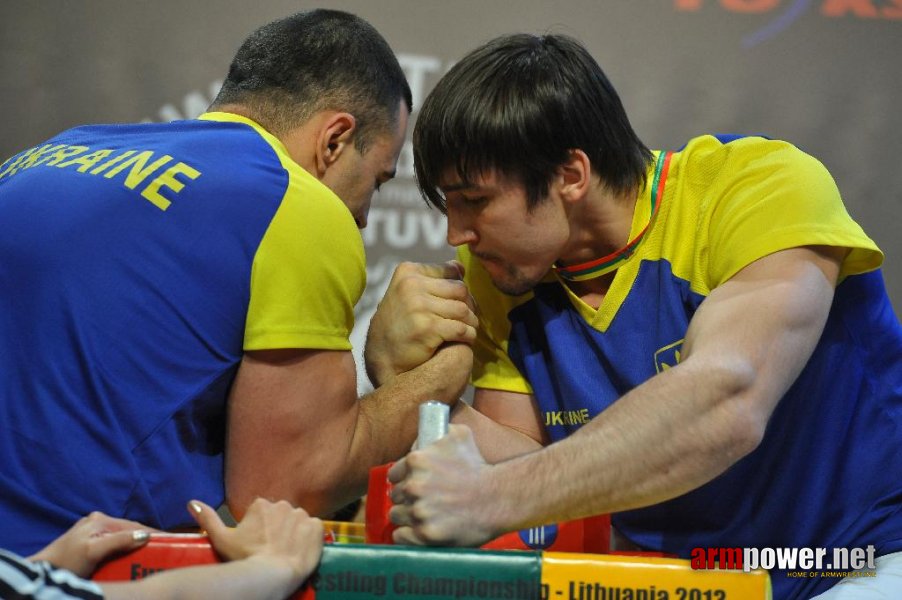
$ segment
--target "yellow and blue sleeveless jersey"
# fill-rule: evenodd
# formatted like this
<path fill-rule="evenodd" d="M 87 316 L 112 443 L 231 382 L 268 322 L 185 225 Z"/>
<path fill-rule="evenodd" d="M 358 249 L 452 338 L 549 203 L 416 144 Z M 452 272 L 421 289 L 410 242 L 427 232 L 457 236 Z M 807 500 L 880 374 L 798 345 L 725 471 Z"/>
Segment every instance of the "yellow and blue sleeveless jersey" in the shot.
<path fill-rule="evenodd" d="M 349 350 L 354 307 L 366 283 L 363 243 L 351 213 L 331 191 L 291 160 L 282 144 L 253 121 L 232 114 L 208 113 L 198 119 L 162 124 L 90 126 L 74 128 L 0 165 L 0 465 L 0 546 L 28 555 L 93 509 L 166 529 L 186 523 L 185 501 L 195 497 L 216 505 L 224 500 L 223 460 L 227 394 L 244 350 L 295 348 Z"/>
<path fill-rule="evenodd" d="M 673 154 L 655 153 L 659 162 L 670 161 L 658 184 L 664 188 L 654 212 L 650 185 L 638 198 L 630 240 L 649 225 L 640 243 L 618 269 L 606 297 L 597 311 L 582 302 L 553 271 L 530 293 L 512 298 L 496 290 L 478 260 L 462 247 L 458 255 L 466 267 L 466 281 L 481 310 L 473 377 L 475 387 L 534 394 L 551 440 L 565 438 L 636 386 L 678 363 L 687 326 L 706 295 L 751 262 L 779 250 L 806 245 L 849 247 L 824 333 L 806 367 L 775 409 L 759 447 L 710 483 L 663 504 L 613 515 L 616 527 L 641 546 L 687 557 L 695 547 L 876 547 L 879 554 L 902 550 L 902 465 L 902 330 L 889 302 L 879 270 L 883 255 L 845 210 L 833 180 L 821 164 L 788 143 L 755 137 L 723 138 L 700 136 Z M 836 582 L 828 578 L 792 579 L 773 573 L 775 598 L 806 598 Z"/>

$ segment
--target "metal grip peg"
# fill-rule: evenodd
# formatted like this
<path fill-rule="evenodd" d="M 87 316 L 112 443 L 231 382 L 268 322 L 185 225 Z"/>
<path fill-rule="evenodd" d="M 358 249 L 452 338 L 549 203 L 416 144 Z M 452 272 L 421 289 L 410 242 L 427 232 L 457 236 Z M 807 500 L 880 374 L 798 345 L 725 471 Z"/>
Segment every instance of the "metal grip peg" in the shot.
<path fill-rule="evenodd" d="M 437 401 L 426 401 L 419 406 L 419 416 L 418 429 L 417 448 L 421 449 L 436 441 L 448 433 L 450 413 L 449 406 Z"/>

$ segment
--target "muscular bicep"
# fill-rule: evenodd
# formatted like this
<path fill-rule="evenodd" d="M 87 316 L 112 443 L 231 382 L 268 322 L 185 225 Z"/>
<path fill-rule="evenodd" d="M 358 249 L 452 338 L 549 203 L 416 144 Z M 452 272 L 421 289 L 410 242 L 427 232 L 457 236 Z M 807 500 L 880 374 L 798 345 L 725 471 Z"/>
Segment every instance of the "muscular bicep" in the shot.
<path fill-rule="evenodd" d="M 823 330 L 830 308 L 841 263 L 847 250 L 839 248 L 817 247 L 800 247 L 777 252 L 751 263 L 713 291 L 701 305 L 690 323 L 683 349 L 683 364 L 712 367 L 741 374 L 747 381 L 750 396 L 766 420 L 776 403 L 794 381 L 810 357 Z"/>
<path fill-rule="evenodd" d="M 356 372 L 351 352 L 287 349 L 248 352 L 242 360 L 230 394 L 226 454 L 226 492 L 229 505 L 234 514 L 240 517 L 253 499 L 260 496 L 273 500 L 286 499 L 315 513 L 322 511 L 323 496 L 335 485 L 334 475 L 341 472 L 357 417 Z"/>

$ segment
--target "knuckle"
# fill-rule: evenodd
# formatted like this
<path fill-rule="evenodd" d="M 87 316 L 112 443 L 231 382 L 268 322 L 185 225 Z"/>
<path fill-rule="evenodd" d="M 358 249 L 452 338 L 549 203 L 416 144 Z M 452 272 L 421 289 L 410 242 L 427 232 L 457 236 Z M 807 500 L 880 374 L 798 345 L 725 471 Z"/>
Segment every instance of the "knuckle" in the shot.
<path fill-rule="evenodd" d="M 444 338 L 448 340 L 457 341 L 466 335 L 467 325 L 461 321 L 448 319 L 444 322 L 444 326 L 442 331 Z"/>
<path fill-rule="evenodd" d="M 418 527 L 418 532 L 417 532 L 421 539 L 430 543 L 440 543 L 445 541 L 445 535 L 441 528 L 430 522 L 425 522 Z"/>
<path fill-rule="evenodd" d="M 408 297 L 407 304 L 407 309 L 412 313 L 411 317 L 415 320 L 416 323 L 428 322 L 429 318 L 428 319 L 429 312 L 427 309 L 427 299 L 419 295 L 418 295 Z"/>
<path fill-rule="evenodd" d="M 436 328 L 432 333 L 438 338 L 440 342 L 455 337 L 456 321 L 449 319 L 443 319 L 436 323 Z"/>
<path fill-rule="evenodd" d="M 403 505 L 394 505 L 389 511 L 388 515 L 391 522 L 397 525 L 405 525 L 407 521 L 406 520 L 407 508 Z"/>
<path fill-rule="evenodd" d="M 407 463 L 409 469 L 416 469 L 421 468 L 425 463 L 424 452 L 416 450 L 408 454 L 405 459 Z"/>
<path fill-rule="evenodd" d="M 436 323 L 435 326 L 431 327 L 425 331 L 422 337 L 421 342 L 424 350 L 431 351 L 435 349 L 445 341 L 445 336 L 437 329 L 440 328 L 440 323 Z"/>
<path fill-rule="evenodd" d="M 467 319 L 471 313 L 470 309 L 465 303 L 461 301 L 454 302 L 453 308 L 452 315 L 457 319 L 462 321 Z"/>
<path fill-rule="evenodd" d="M 406 275 L 415 271 L 417 266 L 417 264 L 411 261 L 401 261 L 397 266 L 395 270 L 395 275 Z"/>
<path fill-rule="evenodd" d="M 292 511 L 296 509 L 291 503 L 283 499 L 281 499 L 274 503 L 275 507 L 281 510 L 285 510 Z"/>
<path fill-rule="evenodd" d="M 442 293 L 447 297 L 451 299 L 464 301 L 469 293 L 464 283 L 458 279 L 449 279 L 445 281 Z"/>
<path fill-rule="evenodd" d="M 304 525 L 311 531 L 311 533 L 322 537 L 324 530 L 324 525 L 322 521 L 318 518 L 310 518 L 304 521 Z"/>
<path fill-rule="evenodd" d="M 410 516 L 413 521 L 417 523 L 422 523 L 428 519 L 429 512 L 421 503 L 417 503 L 412 505 L 410 509 Z"/>
<path fill-rule="evenodd" d="M 419 278 L 411 276 L 402 279 L 398 282 L 397 291 L 403 306 L 409 309 L 420 309 L 424 303 L 424 291 Z"/>
<path fill-rule="evenodd" d="M 409 538 L 407 534 L 407 527 L 402 527 L 395 530 L 392 535 L 393 540 L 398 544 L 409 544 Z"/>
<path fill-rule="evenodd" d="M 421 497 L 423 489 L 423 485 L 416 481 L 411 481 L 406 484 L 403 489 L 403 496 L 407 499 L 415 501 Z"/>
<path fill-rule="evenodd" d="M 454 279 L 453 282 L 458 299 L 465 301 L 469 299 L 471 295 L 466 283 L 461 279 Z"/>

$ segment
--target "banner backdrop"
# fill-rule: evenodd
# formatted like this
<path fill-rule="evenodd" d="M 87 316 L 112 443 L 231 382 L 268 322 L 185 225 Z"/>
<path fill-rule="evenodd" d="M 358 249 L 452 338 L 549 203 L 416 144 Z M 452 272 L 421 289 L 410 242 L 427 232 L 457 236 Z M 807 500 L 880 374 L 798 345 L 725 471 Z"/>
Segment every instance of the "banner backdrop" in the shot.
<path fill-rule="evenodd" d="M 321 6 L 351 11 L 369 20 L 393 46 L 413 88 L 415 111 L 442 73 L 468 50 L 496 35 L 521 31 L 565 33 L 584 41 L 617 88 L 640 137 L 652 148 L 676 148 L 695 135 L 706 133 L 759 133 L 790 141 L 822 160 L 835 177 L 851 214 L 886 252 L 885 277 L 898 314 L 902 308 L 902 176 L 902 0 L 506 0 L 323 0 L 319 2 L 278 0 L 167 0 L 120 2 L 96 0 L 5 0 L 0 5 L 0 161 L 70 126 L 87 123 L 191 118 L 206 110 L 240 42 L 256 26 L 293 12 Z M 353 342 L 360 350 L 369 318 L 398 260 L 439 261 L 454 255 L 445 242 L 445 220 L 439 212 L 426 208 L 415 186 L 409 143 L 401 155 L 397 179 L 376 195 L 364 238 L 368 253 L 368 288 L 359 306 Z M 360 390 L 369 389 L 361 373 Z"/>

